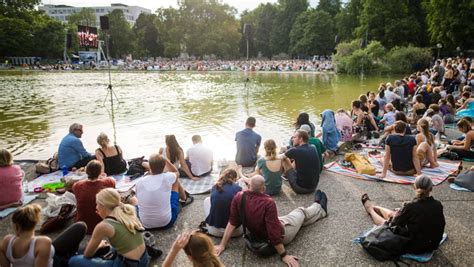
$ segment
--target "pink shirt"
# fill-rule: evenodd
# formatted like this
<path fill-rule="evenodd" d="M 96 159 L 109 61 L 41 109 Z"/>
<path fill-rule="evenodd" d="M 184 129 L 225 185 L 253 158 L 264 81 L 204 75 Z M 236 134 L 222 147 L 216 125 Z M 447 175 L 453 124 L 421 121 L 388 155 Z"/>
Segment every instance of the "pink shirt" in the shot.
<path fill-rule="evenodd" d="M 20 201 L 22 198 L 22 179 L 23 177 L 21 169 L 18 165 L 11 165 L 13 166 L 0 167 L 0 205 L 4 205 Z"/>
<path fill-rule="evenodd" d="M 346 114 L 342 113 L 336 113 L 335 116 L 336 126 L 339 131 L 341 131 L 342 138 L 340 139 L 343 141 L 351 141 L 352 139 L 352 130 L 353 122 L 351 118 Z"/>

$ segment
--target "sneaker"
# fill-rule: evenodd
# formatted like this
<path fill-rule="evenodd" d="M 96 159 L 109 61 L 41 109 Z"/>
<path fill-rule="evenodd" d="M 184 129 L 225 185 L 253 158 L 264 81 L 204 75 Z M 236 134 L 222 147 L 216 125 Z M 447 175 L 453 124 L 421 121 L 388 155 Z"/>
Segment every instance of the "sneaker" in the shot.
<path fill-rule="evenodd" d="M 148 254 L 151 258 L 158 258 L 163 254 L 162 250 L 156 248 L 152 246 L 146 246 L 146 250 Z"/>
<path fill-rule="evenodd" d="M 325 193 L 318 189 L 315 194 L 314 201 L 320 204 L 321 206 L 325 211 L 327 214 L 327 201 L 328 203 L 327 195 Z"/>

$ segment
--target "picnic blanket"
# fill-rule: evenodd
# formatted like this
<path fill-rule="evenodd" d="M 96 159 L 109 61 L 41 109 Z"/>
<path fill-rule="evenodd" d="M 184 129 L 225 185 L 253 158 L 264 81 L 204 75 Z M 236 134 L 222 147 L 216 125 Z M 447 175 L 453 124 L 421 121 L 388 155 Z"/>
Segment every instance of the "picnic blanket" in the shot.
<path fill-rule="evenodd" d="M 210 192 L 212 187 L 216 182 L 218 178 L 217 174 L 212 173 L 212 174 L 202 177 L 198 180 L 194 180 L 187 178 L 185 178 L 181 177 L 180 180 L 181 184 L 185 190 L 191 194 L 192 195 L 200 194 L 204 194 Z"/>
<path fill-rule="evenodd" d="M 365 180 L 376 181 L 381 181 L 404 184 L 413 184 L 415 180 L 416 176 L 402 176 L 396 175 L 389 170 L 385 178 L 380 178 L 376 175 L 372 175 L 362 174 L 357 173 L 355 169 L 342 167 L 336 162 L 329 163 L 325 165 L 325 169 L 331 172 L 354 178 Z M 437 162 L 441 165 L 438 167 L 433 169 L 429 168 L 423 168 L 422 173 L 427 175 L 432 179 L 433 185 L 437 185 L 443 182 L 447 177 L 450 174 L 457 170 L 458 163 L 451 163 L 439 161 Z M 369 156 L 369 160 L 373 166 L 375 166 L 377 173 L 380 174 L 382 170 L 382 165 L 381 160 L 383 159 L 382 156 Z"/>
<path fill-rule="evenodd" d="M 400 258 L 405 259 L 407 259 L 423 263 L 425 263 L 431 260 L 434 255 L 436 251 L 435 249 L 435 251 L 423 253 L 421 254 L 413 254 L 409 253 L 401 255 Z M 352 240 L 353 243 L 357 244 L 361 244 L 364 237 L 373 229 L 378 226 L 373 226 L 371 229 L 364 232 Z M 441 238 L 440 245 L 441 245 L 445 242 L 447 238 L 447 234 L 443 232 L 442 240 Z"/>
<path fill-rule="evenodd" d="M 454 183 L 452 183 L 451 185 L 450 183 L 450 188 L 457 191 L 472 192 L 472 191 L 466 188 L 460 186 Z"/>
<path fill-rule="evenodd" d="M 2 219 L 8 216 L 8 215 L 12 213 L 20 207 L 10 207 L 12 208 L 3 209 L 5 210 L 0 211 L 0 219 Z M 24 206 L 28 204 L 34 200 L 35 198 L 36 200 L 37 195 L 23 195 L 23 202 L 22 206 Z"/>

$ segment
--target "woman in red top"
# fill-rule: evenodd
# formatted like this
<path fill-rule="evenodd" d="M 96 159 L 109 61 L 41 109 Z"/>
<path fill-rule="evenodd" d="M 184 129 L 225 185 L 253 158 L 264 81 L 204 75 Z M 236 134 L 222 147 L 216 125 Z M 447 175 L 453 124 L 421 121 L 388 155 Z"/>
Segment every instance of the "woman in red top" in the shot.
<path fill-rule="evenodd" d="M 10 207 L 19 206 L 22 204 L 22 187 L 23 173 L 18 165 L 13 165 L 13 158 L 10 152 L 5 149 L 0 149 L 0 210 L 2 210 Z"/>
<path fill-rule="evenodd" d="M 75 220 L 85 222 L 87 225 L 87 233 L 91 234 L 98 223 L 102 221 L 102 218 L 96 214 L 96 194 L 103 189 L 108 187 L 115 188 L 115 180 L 109 177 L 101 176 L 102 168 L 102 164 L 96 160 L 91 160 L 86 167 L 86 172 L 88 176 L 88 180 L 82 180 L 74 184 L 72 189 L 77 201 L 77 212 Z"/>

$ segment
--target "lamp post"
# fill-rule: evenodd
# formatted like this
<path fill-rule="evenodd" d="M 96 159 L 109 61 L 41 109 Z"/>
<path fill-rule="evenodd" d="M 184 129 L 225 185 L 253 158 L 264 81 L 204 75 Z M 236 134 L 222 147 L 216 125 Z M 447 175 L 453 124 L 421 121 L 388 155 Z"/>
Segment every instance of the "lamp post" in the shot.
<path fill-rule="evenodd" d="M 437 46 L 438 52 L 437 59 L 441 58 L 440 57 L 440 49 L 444 46 L 440 43 L 439 43 L 435 46 Z"/>

